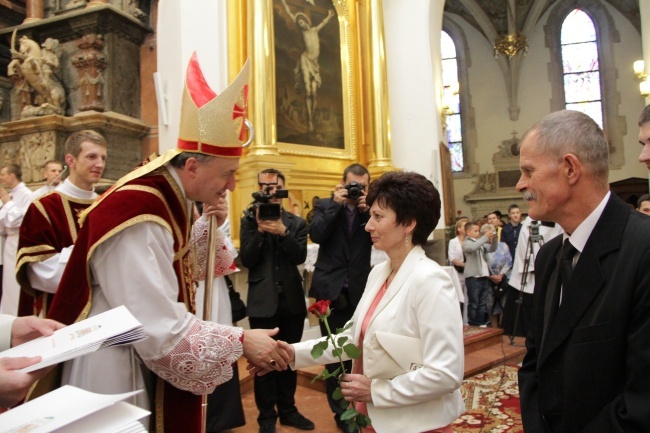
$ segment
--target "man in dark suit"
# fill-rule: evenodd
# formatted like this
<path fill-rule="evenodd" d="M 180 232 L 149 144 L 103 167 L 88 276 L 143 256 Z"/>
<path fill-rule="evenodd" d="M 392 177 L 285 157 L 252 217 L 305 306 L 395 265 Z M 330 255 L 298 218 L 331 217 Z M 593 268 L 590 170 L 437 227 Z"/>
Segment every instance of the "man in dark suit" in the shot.
<path fill-rule="evenodd" d="M 292 343 L 299 342 L 302 338 L 306 308 L 302 279 L 297 267 L 305 261 L 307 253 L 307 226 L 305 220 L 283 209 L 278 192 L 284 190 L 285 176 L 276 169 L 265 169 L 258 177 L 260 201 L 276 205 L 280 210 L 280 218 L 273 215 L 264 216 L 267 208 L 251 207 L 241 220 L 240 247 L 241 262 L 249 269 L 247 311 L 251 328 L 268 329 L 279 327 L 280 331 L 274 338 Z M 314 430 L 314 424 L 297 411 L 294 396 L 297 384 L 296 371 L 287 370 L 254 377 L 255 400 L 259 411 L 258 421 L 261 433 L 275 433 L 278 415 L 282 424 L 305 430 Z"/>
<path fill-rule="evenodd" d="M 608 142 L 603 132 L 591 118 L 579 112 L 566 110 L 553 113 L 543 119 L 523 136 L 520 145 L 520 166 L 522 174 L 517 187 L 529 204 L 529 214 L 533 219 L 558 222 L 566 232 L 545 244 L 538 253 L 535 264 L 536 275 L 533 325 L 526 342 L 528 351 L 519 372 L 522 418 L 526 433 L 547 432 L 555 433 L 648 431 L 650 424 L 650 299 L 650 218 L 634 210 L 608 190 Z"/>
<path fill-rule="evenodd" d="M 342 328 L 351 318 L 364 291 L 370 269 L 370 258 L 372 244 L 369 233 L 365 231 L 365 225 L 369 218 L 369 214 L 365 199 L 370 177 L 368 170 L 360 164 L 353 164 L 344 170 L 342 182 L 337 185 L 331 198 L 319 200 L 316 204 L 314 215 L 309 231 L 311 240 L 320 245 L 309 294 L 318 300 L 331 300 L 332 312 L 328 320 L 331 329 Z M 328 400 L 338 426 L 342 431 L 347 431 L 347 424 L 339 419 L 344 410 L 339 401 L 332 398 L 332 394 L 338 386 L 336 378 L 331 378 L 326 381 Z M 325 366 L 331 373 L 338 368 L 338 363 Z M 346 361 L 346 371 L 351 372 L 351 362 Z M 321 321 L 321 333 L 326 336 L 326 331 Z"/>

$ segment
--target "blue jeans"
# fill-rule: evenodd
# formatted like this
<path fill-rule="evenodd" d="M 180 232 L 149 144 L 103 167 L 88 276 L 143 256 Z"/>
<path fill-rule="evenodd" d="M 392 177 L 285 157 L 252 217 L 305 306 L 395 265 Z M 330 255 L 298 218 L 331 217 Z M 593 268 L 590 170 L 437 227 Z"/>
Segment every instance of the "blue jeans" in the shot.
<path fill-rule="evenodd" d="M 465 282 L 467 290 L 468 300 L 468 324 L 472 326 L 478 326 L 486 324 L 489 320 L 487 308 L 487 304 L 490 288 L 490 283 L 487 277 L 466 277 Z"/>

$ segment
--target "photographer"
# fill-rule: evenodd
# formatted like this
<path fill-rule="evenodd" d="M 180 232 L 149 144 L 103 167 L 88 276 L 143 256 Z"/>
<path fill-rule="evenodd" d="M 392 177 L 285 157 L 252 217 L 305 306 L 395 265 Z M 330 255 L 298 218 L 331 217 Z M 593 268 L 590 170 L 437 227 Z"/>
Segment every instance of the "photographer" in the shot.
<path fill-rule="evenodd" d="M 539 222 L 528 218 L 521 223 L 519 239 L 513 259 L 513 267 L 506 294 L 508 300 L 505 304 L 502 323 L 505 335 L 511 335 L 525 337 L 530 329 L 532 320 L 533 302 L 533 295 L 535 284 L 535 259 L 540 248 L 544 241 L 548 241 L 562 233 L 562 228 L 557 224 L 553 223 Z M 528 266 L 525 278 L 523 275 L 527 260 Z M 517 306 L 520 296 L 522 301 L 520 307 Z M 518 307 L 520 311 L 517 319 L 517 312 Z M 517 322 L 515 330 L 515 320 Z"/>
<path fill-rule="evenodd" d="M 241 221 L 240 254 L 243 265 L 249 269 L 247 309 L 251 328 L 272 329 L 279 326 L 280 330 L 275 338 L 291 343 L 299 342 L 302 337 L 306 309 L 302 278 L 297 267 L 305 261 L 307 253 L 307 226 L 305 220 L 284 210 L 281 204 L 283 198 L 287 198 L 284 175 L 276 169 L 266 169 L 258 175 L 259 192 L 254 194 L 255 201 L 247 211 Z M 278 415 L 282 424 L 305 430 L 313 430 L 315 425 L 297 411 L 294 398 L 297 382 L 296 372 L 289 369 L 284 371 L 275 371 L 263 376 L 254 376 L 255 401 L 259 412 L 258 420 L 260 433 L 274 433 Z"/>
<path fill-rule="evenodd" d="M 372 245 L 370 234 L 365 231 L 365 225 L 370 218 L 366 201 L 366 193 L 370 180 L 369 172 L 362 164 L 352 164 L 344 170 L 342 182 L 336 186 L 331 198 L 318 200 L 314 208 L 314 216 L 309 229 L 310 239 L 320 245 L 309 294 L 317 300 L 331 300 L 332 311 L 328 320 L 332 329 L 341 328 L 350 320 L 363 293 L 371 267 L 371 249 Z M 345 409 L 341 407 L 339 401 L 332 398 L 332 394 L 338 386 L 336 378 L 329 378 L 326 382 L 328 400 L 338 426 L 344 432 L 348 431 L 348 425 L 339 418 Z M 331 373 L 340 365 L 328 364 L 327 368 Z M 321 322 L 321 335 L 327 335 L 322 322 Z M 347 361 L 346 370 L 350 371 L 351 363 Z"/>

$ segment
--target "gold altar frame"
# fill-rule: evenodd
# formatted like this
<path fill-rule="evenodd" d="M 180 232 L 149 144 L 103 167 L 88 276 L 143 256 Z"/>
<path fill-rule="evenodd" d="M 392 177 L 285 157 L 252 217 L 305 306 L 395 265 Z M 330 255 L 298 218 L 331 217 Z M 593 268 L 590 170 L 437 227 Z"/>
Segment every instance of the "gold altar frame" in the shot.
<path fill-rule="evenodd" d="M 361 94 L 359 81 L 360 71 L 358 51 L 356 43 L 358 39 L 358 27 L 354 0 L 332 0 L 332 7 L 337 13 L 327 25 L 338 23 L 340 40 L 340 47 L 344 148 L 334 148 L 315 145 L 278 142 L 277 135 L 278 122 L 276 108 L 277 97 L 275 45 L 276 35 L 274 24 L 274 8 L 276 4 L 281 6 L 280 0 L 235 0 L 229 2 L 229 27 L 242 29 L 239 34 L 244 38 L 229 38 L 230 59 L 249 57 L 252 61 L 251 88 L 249 96 L 249 115 L 256 129 L 256 138 L 249 152 L 253 154 L 266 154 L 275 153 L 318 158 L 358 160 L 357 148 L 361 130 L 358 120 L 361 106 Z M 241 60 L 229 63 L 242 65 Z M 246 46 L 242 46 L 241 41 L 247 41 Z"/>

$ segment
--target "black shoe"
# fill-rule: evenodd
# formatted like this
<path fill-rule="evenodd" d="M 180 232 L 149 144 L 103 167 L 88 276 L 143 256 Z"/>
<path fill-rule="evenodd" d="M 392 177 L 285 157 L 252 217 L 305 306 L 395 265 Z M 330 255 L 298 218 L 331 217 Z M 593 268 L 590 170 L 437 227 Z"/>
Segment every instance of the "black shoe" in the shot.
<path fill-rule="evenodd" d="M 337 416 L 335 416 L 335 420 L 338 428 L 344 433 L 355 433 L 359 431 L 354 429 L 350 426 L 350 425 L 343 421 Z"/>
<path fill-rule="evenodd" d="M 282 425 L 286 425 L 294 427 L 303 430 L 313 430 L 315 427 L 314 423 L 307 419 L 303 415 L 296 411 L 280 417 L 280 422 Z"/>
<path fill-rule="evenodd" d="M 262 424 L 261 424 L 259 429 L 259 433 L 276 433 L 276 429 L 275 422 L 266 422 Z"/>

